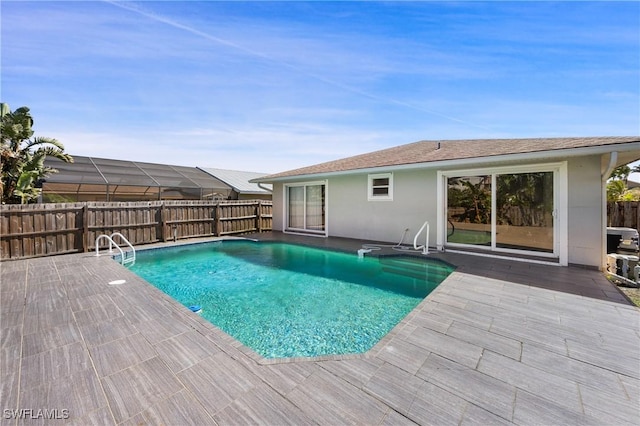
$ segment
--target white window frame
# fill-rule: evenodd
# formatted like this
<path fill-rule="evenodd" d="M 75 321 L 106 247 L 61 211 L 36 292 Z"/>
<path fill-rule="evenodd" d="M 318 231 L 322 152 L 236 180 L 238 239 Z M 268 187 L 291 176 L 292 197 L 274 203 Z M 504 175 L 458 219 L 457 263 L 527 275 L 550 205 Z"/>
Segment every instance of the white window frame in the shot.
<path fill-rule="evenodd" d="M 296 234 L 323 237 L 328 237 L 328 219 L 329 215 L 328 206 L 328 180 L 322 180 L 320 181 L 315 181 L 286 184 L 283 185 L 284 194 L 283 199 L 283 233 L 292 234 Z M 305 187 L 305 200 L 304 204 L 306 207 L 306 186 L 316 186 L 318 185 L 324 185 L 324 230 L 322 231 L 311 230 L 304 228 L 293 228 L 289 227 L 289 187 Z M 306 212 L 304 216 L 306 222 Z"/>
<path fill-rule="evenodd" d="M 540 257 L 552 257 L 558 259 L 558 265 L 568 266 L 568 169 L 567 162 L 565 162 L 508 166 L 437 171 L 437 198 L 438 202 L 436 244 L 438 249 L 461 247 L 467 245 L 446 243 L 447 191 L 447 180 L 451 177 L 492 175 L 492 191 L 496 189 L 495 181 L 496 175 L 508 174 L 544 172 L 554 172 L 554 246 L 553 253 L 548 254 L 532 251 L 499 248 L 495 246 L 495 214 L 492 214 L 492 243 L 491 247 L 474 246 L 478 251 L 497 252 L 516 254 L 522 254 Z M 496 197 L 492 194 L 492 213 L 496 208 Z"/>
<path fill-rule="evenodd" d="M 368 175 L 368 183 L 367 187 L 368 195 L 368 201 L 393 201 L 393 175 L 392 171 L 387 173 L 371 174 Z M 373 191 L 375 187 L 373 183 L 375 179 L 388 179 L 389 184 L 384 186 L 388 188 L 388 193 L 385 195 L 374 195 Z"/>

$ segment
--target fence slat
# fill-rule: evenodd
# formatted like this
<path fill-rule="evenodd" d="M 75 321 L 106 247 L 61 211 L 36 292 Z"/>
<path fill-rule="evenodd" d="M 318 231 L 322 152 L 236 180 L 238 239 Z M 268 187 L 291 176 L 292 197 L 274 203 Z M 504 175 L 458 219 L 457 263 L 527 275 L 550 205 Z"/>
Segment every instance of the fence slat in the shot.
<path fill-rule="evenodd" d="M 639 209 L 640 202 L 636 201 L 625 201 L 623 202 L 620 201 L 616 202 L 607 202 L 607 226 L 614 227 L 626 227 L 640 230 L 640 207 Z"/>

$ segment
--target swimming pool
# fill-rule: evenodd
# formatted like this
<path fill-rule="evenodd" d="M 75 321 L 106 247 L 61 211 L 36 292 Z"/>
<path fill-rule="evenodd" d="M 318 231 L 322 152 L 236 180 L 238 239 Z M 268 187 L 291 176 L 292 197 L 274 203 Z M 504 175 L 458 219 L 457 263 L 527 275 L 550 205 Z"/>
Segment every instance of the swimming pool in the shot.
<path fill-rule="evenodd" d="M 326 355 L 363 353 L 370 349 L 399 322 L 452 271 L 453 267 L 438 261 L 412 258 L 406 256 L 357 259 L 357 255 L 283 243 L 243 241 L 225 241 L 140 251 L 131 270 L 185 306 L 200 305 L 203 317 L 265 358 L 312 357 Z"/>

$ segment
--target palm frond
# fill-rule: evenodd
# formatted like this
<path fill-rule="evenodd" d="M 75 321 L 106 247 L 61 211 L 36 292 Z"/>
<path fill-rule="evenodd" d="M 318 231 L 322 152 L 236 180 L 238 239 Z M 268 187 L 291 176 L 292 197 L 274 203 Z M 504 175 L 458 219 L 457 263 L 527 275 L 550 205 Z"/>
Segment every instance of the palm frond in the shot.
<path fill-rule="evenodd" d="M 35 146 L 44 145 L 51 145 L 56 147 L 59 149 L 64 150 L 64 146 L 61 142 L 54 138 L 44 137 L 35 137 L 25 142 L 25 149 L 31 148 Z"/>
<path fill-rule="evenodd" d="M 56 158 L 68 163 L 73 163 L 73 157 L 69 154 L 64 152 L 62 148 L 51 146 L 45 146 L 39 148 L 33 152 L 33 157 L 42 157 L 44 160 L 44 157 L 48 156 Z"/>

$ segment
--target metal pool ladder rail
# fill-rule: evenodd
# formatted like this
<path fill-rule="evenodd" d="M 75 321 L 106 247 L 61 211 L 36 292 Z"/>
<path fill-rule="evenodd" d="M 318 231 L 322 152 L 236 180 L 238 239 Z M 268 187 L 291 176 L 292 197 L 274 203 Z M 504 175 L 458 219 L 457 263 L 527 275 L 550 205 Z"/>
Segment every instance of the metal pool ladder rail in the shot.
<path fill-rule="evenodd" d="M 109 242 L 109 254 L 113 254 L 113 246 L 120 252 L 120 260 L 122 265 L 134 264 L 136 259 L 136 254 L 135 249 L 131 243 L 119 232 L 115 232 L 110 235 L 102 234 L 97 237 L 95 242 L 95 246 L 96 256 L 99 256 L 99 243 L 101 239 L 107 239 Z M 114 241 L 114 237 L 119 237 L 125 244 L 129 246 L 130 250 L 125 251 Z"/>
<path fill-rule="evenodd" d="M 425 221 L 425 222 L 416 234 L 413 242 L 414 250 L 422 250 L 421 254 L 426 255 L 429 253 L 428 250 L 429 238 L 430 226 L 428 221 Z M 426 227 L 425 243 L 423 246 L 419 246 L 417 242 L 418 238 L 421 233 L 425 228 Z"/>

